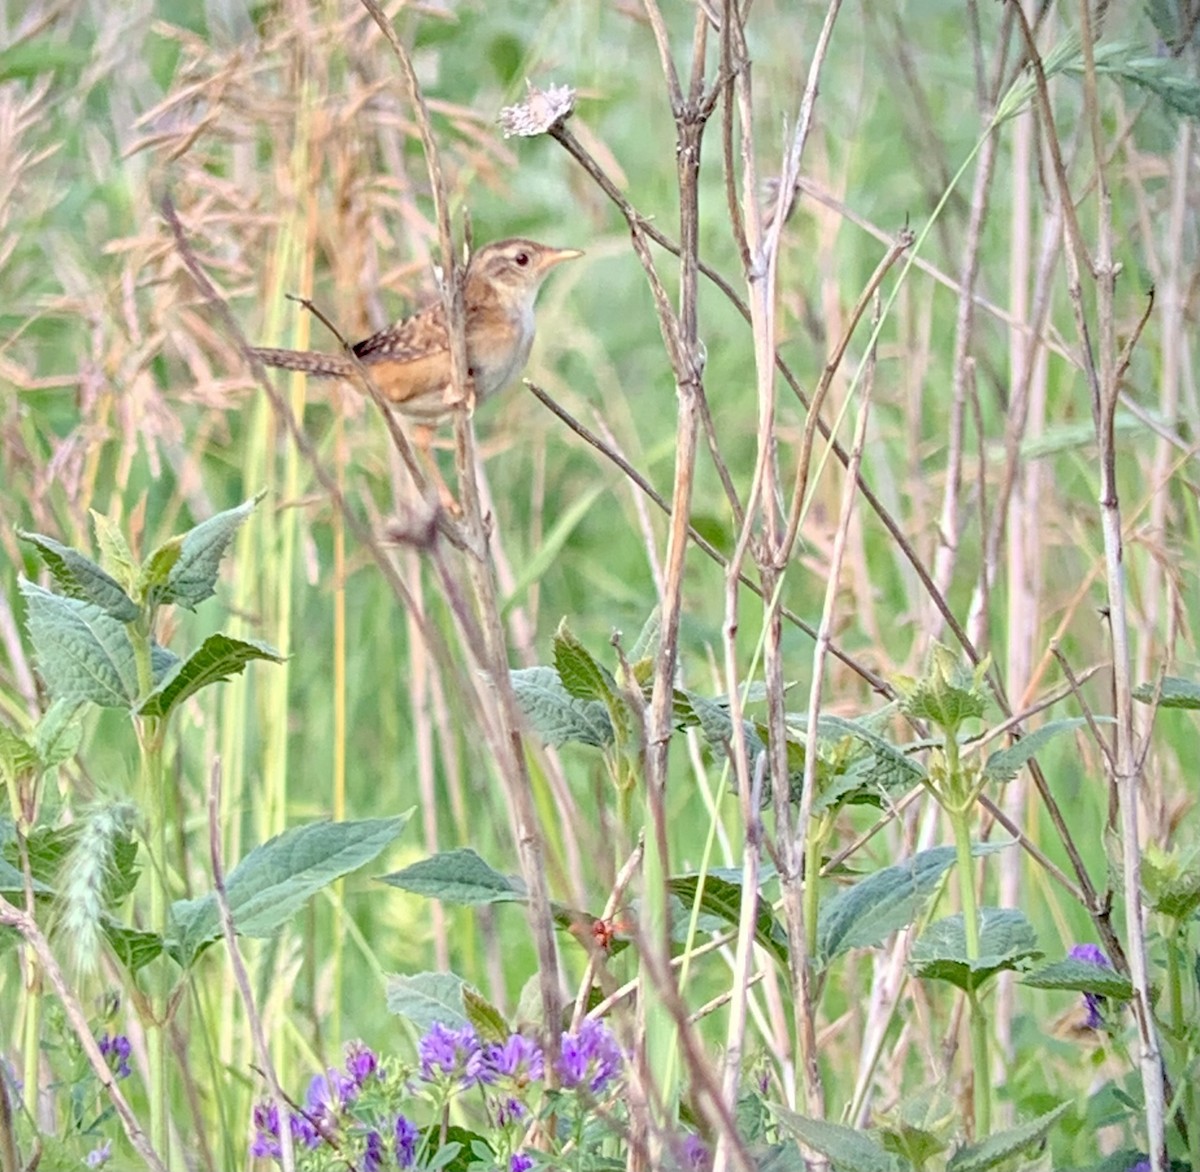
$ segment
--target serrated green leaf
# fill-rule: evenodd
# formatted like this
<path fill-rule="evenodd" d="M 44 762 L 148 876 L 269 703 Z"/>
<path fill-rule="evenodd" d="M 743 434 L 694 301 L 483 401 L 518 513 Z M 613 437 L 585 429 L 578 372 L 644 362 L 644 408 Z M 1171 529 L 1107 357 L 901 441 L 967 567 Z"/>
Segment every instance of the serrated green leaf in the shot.
<path fill-rule="evenodd" d="M 921 852 L 904 862 L 883 869 L 822 901 L 818 922 L 816 960 L 821 968 L 852 948 L 870 947 L 880 943 L 890 934 L 912 923 L 939 885 L 942 876 L 955 861 L 956 849 L 946 845 Z"/>
<path fill-rule="evenodd" d="M 511 670 L 510 677 L 517 701 L 534 732 L 550 745 L 557 746 L 570 742 L 586 744 L 601 748 L 609 748 L 614 742 L 613 728 L 605 705 L 598 701 L 579 700 L 569 694 L 554 668 L 545 666 Z"/>
<path fill-rule="evenodd" d="M 871 750 L 874 759 L 858 771 L 863 783 L 889 793 L 906 791 L 922 781 L 926 771 L 919 761 L 876 733 L 863 722 L 830 715 L 821 716 L 819 727 L 821 734 L 836 733 L 858 741 Z"/>
<path fill-rule="evenodd" d="M 286 658 L 269 645 L 253 640 L 244 640 L 218 633 L 207 637 L 199 648 L 185 660 L 177 663 L 140 705 L 138 711 L 145 716 L 166 717 L 177 706 L 209 684 L 225 680 L 241 672 L 248 663 L 258 660 L 282 663 Z"/>
<path fill-rule="evenodd" d="M 721 924 L 736 927 L 741 919 L 742 886 L 740 872 L 735 878 L 719 876 L 710 872 L 705 876 L 700 901 L 700 911 L 718 920 Z M 787 963 L 787 942 L 784 930 L 775 917 L 768 902 L 759 896 L 754 940 L 783 963 Z M 670 877 L 667 888 L 690 910 L 694 905 L 698 885 L 701 877 L 695 874 Z"/>
<path fill-rule="evenodd" d="M 180 536 L 173 536 L 157 548 L 144 562 L 137 575 L 137 590 L 140 597 L 166 601 L 163 594 L 167 587 L 171 576 L 183 554 L 184 538 Z"/>
<path fill-rule="evenodd" d="M 807 1172 L 808 1164 L 798 1146 L 793 1140 L 769 1145 L 756 1146 L 751 1149 L 752 1165 L 756 1172 Z"/>
<path fill-rule="evenodd" d="M 563 686 L 573 698 L 585 701 L 602 701 L 609 710 L 616 698 L 616 684 L 612 675 L 597 662 L 578 639 L 571 632 L 564 619 L 560 623 L 553 640 L 554 656 L 554 665 Z"/>
<path fill-rule="evenodd" d="M 382 881 L 402 890 L 451 903 L 465 905 L 480 905 L 524 900 L 526 894 L 523 883 L 505 876 L 493 869 L 474 851 L 467 847 L 439 853 L 384 877 Z"/>
<path fill-rule="evenodd" d="M 188 531 L 181 539 L 181 553 L 171 570 L 164 585 L 153 592 L 153 601 L 164 604 L 173 603 L 192 609 L 214 594 L 222 557 L 237 531 L 266 493 L 261 493 L 240 505 L 217 514 Z"/>
<path fill-rule="evenodd" d="M 94 509 L 89 509 L 103 566 L 121 585 L 127 593 L 132 592 L 137 575 L 137 569 L 132 553 L 124 536 L 119 527 L 111 520 Z"/>
<path fill-rule="evenodd" d="M 105 937 L 117 958 L 130 972 L 135 973 L 163 953 L 163 940 L 158 934 L 129 927 L 105 916 L 101 925 Z"/>
<path fill-rule="evenodd" d="M 661 614 L 657 607 L 649 615 L 628 654 L 629 662 L 634 663 L 644 660 L 653 660 L 657 658 L 661 645 Z"/>
<path fill-rule="evenodd" d="M 719 759 L 724 758 L 728 749 L 732 747 L 734 734 L 732 717 L 726 704 L 685 689 L 677 689 L 674 693 L 674 709 L 676 717 L 686 725 L 694 724 L 699 726 L 710 748 Z M 743 719 L 747 750 L 752 761 L 767 747 L 752 721 Z"/>
<path fill-rule="evenodd" d="M 1133 691 L 1133 698 L 1143 703 L 1153 703 L 1157 695 L 1159 708 L 1200 709 L 1200 683 L 1179 677 L 1168 676 L 1163 679 L 1160 688 L 1153 682 L 1140 684 Z"/>
<path fill-rule="evenodd" d="M 983 769 L 984 775 L 992 780 L 1007 781 L 1016 777 L 1020 769 L 1058 735 L 1087 725 L 1087 718 L 1078 717 L 1053 721 L 1024 736 L 1020 740 L 988 757 Z M 1098 718 L 1102 721 L 1111 722 L 1111 718 Z"/>
<path fill-rule="evenodd" d="M 979 957 L 968 960 L 964 922 L 960 913 L 932 923 L 914 944 L 910 958 L 914 971 L 924 979 L 944 980 L 964 990 L 978 989 L 1000 971 L 1015 970 L 1042 956 L 1033 927 L 1020 910 L 986 907 L 979 909 Z"/>
<path fill-rule="evenodd" d="M 387 983 L 386 1002 L 389 1012 L 404 1017 L 423 1033 L 437 1022 L 457 1030 L 468 1023 L 463 993 L 466 983 L 453 973 L 426 973 L 392 976 Z"/>
<path fill-rule="evenodd" d="M 828 1157 L 838 1172 L 901 1172 L 909 1167 L 907 1163 L 887 1151 L 873 1138 L 865 1132 L 842 1125 L 805 1117 L 776 1104 L 769 1104 L 771 1112 L 780 1124 L 803 1143 Z"/>
<path fill-rule="evenodd" d="M 23 872 L 5 859 L 0 859 L 0 893 L 11 900 L 24 898 L 25 885 Z M 33 882 L 33 891 L 39 895 L 53 895 L 54 889 L 42 881 L 35 878 Z"/>
<path fill-rule="evenodd" d="M 118 582 L 91 559 L 45 535 L 18 529 L 17 533 L 20 538 L 36 547 L 59 588 L 66 597 L 92 604 L 120 623 L 132 622 L 139 617 L 140 611 Z"/>
<path fill-rule="evenodd" d="M 947 1163 L 946 1172 L 985 1172 L 1043 1139 L 1069 1107 L 1070 1103 L 1062 1103 L 1057 1107 L 1026 1124 L 995 1133 L 978 1142 L 959 1149 Z"/>
<path fill-rule="evenodd" d="M 468 986 L 464 986 L 462 991 L 465 1012 L 468 1020 L 481 1040 L 486 1043 L 503 1043 L 510 1035 L 510 1030 L 507 1022 L 500 1010 L 478 992 Z"/>
<path fill-rule="evenodd" d="M 372 860 L 401 833 L 410 817 L 410 812 L 395 817 L 344 822 L 320 822 L 294 828 L 253 849 L 228 875 L 226 883 L 227 899 L 235 929 L 244 936 L 267 937 L 283 926 L 313 893 Z M 184 968 L 222 932 L 216 898 L 212 893 L 196 899 L 176 901 L 171 908 L 168 950 Z"/>
<path fill-rule="evenodd" d="M 53 593 L 23 579 L 19 585 L 27 605 L 27 623 L 40 674 L 53 696 L 68 701 L 89 701 L 103 707 L 130 708 L 137 697 L 137 673 L 133 649 L 125 625 L 93 603 Z"/>
<path fill-rule="evenodd" d="M 1069 957 L 1060 961 L 1051 963 L 1031 972 L 1023 974 L 1018 978 L 1021 983 L 1032 987 L 1088 993 L 1125 1001 L 1132 999 L 1133 989 L 1129 979 L 1110 968 Z"/>
<path fill-rule="evenodd" d="M 39 721 L 34 732 L 34 744 L 43 769 L 50 769 L 73 757 L 77 752 L 83 735 L 81 707 L 77 702 L 58 699 L 51 703 Z"/>
<path fill-rule="evenodd" d="M 0 777 L 11 779 L 24 775 L 39 773 L 42 769 L 42 761 L 35 747 L 24 737 L 4 725 L 0 725 Z"/>

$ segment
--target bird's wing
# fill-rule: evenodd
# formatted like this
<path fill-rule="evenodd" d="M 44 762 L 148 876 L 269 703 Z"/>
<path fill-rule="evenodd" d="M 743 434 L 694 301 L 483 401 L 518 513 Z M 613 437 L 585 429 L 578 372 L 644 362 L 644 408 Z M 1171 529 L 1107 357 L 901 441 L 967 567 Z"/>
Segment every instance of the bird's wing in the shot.
<path fill-rule="evenodd" d="M 436 303 L 353 345 L 354 353 L 367 364 L 384 361 L 406 362 L 424 358 L 438 351 L 447 351 L 449 344 L 444 308 L 440 303 Z"/>

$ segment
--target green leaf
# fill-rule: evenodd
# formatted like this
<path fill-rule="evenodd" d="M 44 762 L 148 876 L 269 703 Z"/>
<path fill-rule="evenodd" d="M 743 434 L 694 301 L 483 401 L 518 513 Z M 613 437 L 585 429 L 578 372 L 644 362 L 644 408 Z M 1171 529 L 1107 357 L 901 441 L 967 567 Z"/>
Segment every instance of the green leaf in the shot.
<path fill-rule="evenodd" d="M 106 916 L 102 922 L 102 930 L 117 959 L 134 974 L 161 955 L 164 949 L 162 938 L 156 933 L 138 930 L 119 923 Z"/>
<path fill-rule="evenodd" d="M 10 779 L 15 779 L 24 775 L 40 773 L 43 767 L 39 753 L 29 740 L 4 725 L 0 725 L 0 776 Z"/>
<path fill-rule="evenodd" d="M 81 705 L 72 701 L 57 699 L 50 705 L 37 724 L 34 734 L 34 744 L 43 769 L 50 769 L 72 758 L 78 750 L 83 735 Z"/>
<path fill-rule="evenodd" d="M 1132 1000 L 1133 990 L 1129 979 L 1110 968 L 1069 957 L 1049 964 L 1019 977 L 1021 983 L 1031 987 L 1088 993 L 1125 1001 Z"/>
<path fill-rule="evenodd" d="M 936 643 L 931 650 L 925 674 L 917 680 L 897 679 L 897 688 L 901 695 L 901 708 L 910 718 L 930 721 L 949 735 L 954 735 L 966 720 L 982 717 L 989 698 L 983 682 L 991 659 L 986 658 L 973 669 L 968 668 L 953 651 Z"/>
<path fill-rule="evenodd" d="M 141 613 L 118 582 L 89 558 L 47 536 L 17 529 L 18 536 L 38 549 L 47 567 L 63 594 L 70 598 L 93 604 L 120 623 L 135 621 Z"/>
<path fill-rule="evenodd" d="M 699 725 L 707 743 L 718 759 L 723 759 L 728 749 L 732 747 L 734 734 L 732 718 L 727 703 L 706 697 L 689 690 L 676 689 L 673 699 L 675 715 L 685 725 Z M 766 743 L 760 735 L 752 721 L 743 719 L 747 750 L 752 762 L 766 747 Z"/>
<path fill-rule="evenodd" d="M 466 1016 L 480 1038 L 484 1042 L 503 1043 L 510 1035 L 509 1025 L 500 1010 L 474 989 L 464 985 L 462 992 Z"/>
<path fill-rule="evenodd" d="M 957 914 L 940 920 L 929 926 L 912 948 L 910 960 L 917 975 L 923 978 L 947 981 L 964 990 L 978 989 L 999 971 L 1017 969 L 1042 956 L 1033 927 L 1020 910 L 985 907 L 979 910 L 980 932 L 979 957 L 968 960 L 963 915 Z"/>
<path fill-rule="evenodd" d="M 599 664 L 595 660 L 583 645 L 570 631 L 564 618 L 560 623 L 553 640 L 555 666 L 560 680 L 569 695 L 578 700 L 603 702 L 609 709 L 615 700 L 616 684 L 611 674 Z"/>
<path fill-rule="evenodd" d="M 382 878 L 384 882 L 406 891 L 451 903 L 466 905 L 481 905 L 524 900 L 526 894 L 523 883 L 505 876 L 491 868 L 476 852 L 467 847 L 438 853 Z"/>
<path fill-rule="evenodd" d="M 661 615 L 657 606 L 651 613 L 644 624 L 633 646 L 627 656 L 632 664 L 645 659 L 654 659 L 658 656 L 661 646 Z"/>
<path fill-rule="evenodd" d="M 900 1172 L 910 1167 L 907 1163 L 886 1151 L 877 1141 L 864 1131 L 825 1121 L 805 1117 L 776 1104 L 770 1104 L 770 1110 L 781 1125 L 803 1143 L 828 1157 L 838 1172 Z"/>
<path fill-rule="evenodd" d="M 132 591 L 137 578 L 137 570 L 132 553 L 124 536 L 117 524 L 94 509 L 90 509 L 97 545 L 100 551 L 102 565 L 115 577 L 127 593 Z"/>
<path fill-rule="evenodd" d="M 469 1023 L 464 1000 L 465 982 L 453 973 L 426 973 L 411 975 L 394 975 L 387 981 L 386 1002 L 388 1011 L 408 1019 L 422 1034 L 438 1021 L 449 1028 L 460 1028 Z"/>
<path fill-rule="evenodd" d="M 154 592 L 152 601 L 164 604 L 173 603 L 192 609 L 214 594 L 221 559 L 236 533 L 265 493 L 260 494 L 236 507 L 217 514 L 188 531 L 181 539 L 181 551 L 164 584 Z M 158 555 L 157 550 L 146 563 L 151 565 Z"/>
<path fill-rule="evenodd" d="M 102 707 L 130 708 L 137 696 L 137 674 L 133 648 L 124 624 L 93 603 L 53 593 L 23 579 L 19 585 L 27 603 L 27 623 L 40 674 L 53 696 L 69 702 L 89 701 Z"/>
<path fill-rule="evenodd" d="M 890 793 L 907 791 L 922 780 L 926 772 L 920 762 L 875 732 L 862 721 L 852 720 L 832 715 L 823 715 L 818 723 L 821 737 L 834 733 L 854 739 L 870 750 L 873 755 L 872 759 L 858 766 L 856 772 L 861 777 L 860 784 Z"/>
<path fill-rule="evenodd" d="M 173 536 L 157 548 L 146 560 L 138 572 L 137 581 L 137 591 L 140 597 L 163 601 L 163 594 L 170 580 L 171 575 L 183 554 L 183 536 Z"/>
<path fill-rule="evenodd" d="M 573 742 L 604 748 L 610 747 L 614 740 L 612 724 L 604 704 L 598 701 L 577 699 L 568 692 L 554 668 L 545 666 L 511 670 L 510 677 L 516 699 L 534 732 L 549 744 L 555 746 Z"/>
<path fill-rule="evenodd" d="M 988 757 L 983 769 L 984 775 L 992 780 L 1009 781 L 1016 777 L 1020 769 L 1058 735 L 1088 724 L 1087 718 L 1079 717 L 1053 721 L 1024 736 L 1020 740 Z M 1101 717 L 1100 721 L 1112 723 L 1112 718 Z"/>
<path fill-rule="evenodd" d="M 942 876 L 956 859 L 955 847 L 943 846 L 921 852 L 904 862 L 883 869 L 822 901 L 818 919 L 816 961 L 822 967 L 849 950 L 877 945 L 893 932 L 911 924 L 920 913 L 928 899 L 938 887 Z"/>
<path fill-rule="evenodd" d="M 1057 1107 L 1026 1124 L 995 1133 L 978 1142 L 959 1149 L 947 1163 L 946 1172 L 985 1172 L 1017 1154 L 1044 1138 L 1069 1107 L 1070 1103 L 1062 1103 Z"/>
<path fill-rule="evenodd" d="M 10 899 L 23 899 L 25 892 L 24 877 L 22 871 L 4 859 L 0 858 L 0 893 Z M 33 881 L 33 892 L 40 895 L 54 895 L 54 889 L 47 884 L 35 877 Z"/>
<path fill-rule="evenodd" d="M 1161 689 L 1151 682 L 1141 684 L 1133 690 L 1133 698 L 1141 702 L 1149 704 L 1154 702 L 1157 694 L 1159 708 L 1200 709 L 1200 684 L 1180 677 L 1167 676 L 1162 680 Z"/>
<path fill-rule="evenodd" d="M 719 876 L 710 872 L 705 876 L 700 901 L 700 911 L 728 925 L 737 926 L 740 922 L 743 885 L 740 874 L 736 878 Z M 786 934 L 774 915 L 768 902 L 759 896 L 754 939 L 782 963 L 787 963 L 787 947 Z M 694 903 L 700 876 L 695 874 L 671 877 L 668 882 L 668 888 L 690 910 Z"/>
<path fill-rule="evenodd" d="M 248 663 L 259 660 L 281 663 L 286 660 L 274 648 L 258 641 L 237 639 L 218 632 L 208 637 L 186 660 L 176 664 L 137 709 L 144 716 L 166 717 L 177 706 L 209 684 L 225 680 L 241 672 Z"/>
<path fill-rule="evenodd" d="M 906 1095 L 880 1119 L 880 1136 L 885 1147 L 920 1168 L 927 1167 L 931 1159 L 945 1151 L 958 1125 L 955 1101 L 939 1087 L 934 1086 Z"/>
<path fill-rule="evenodd" d="M 283 926 L 313 893 L 373 859 L 403 831 L 411 813 L 393 817 L 344 822 L 319 822 L 294 828 L 253 849 L 226 878 L 227 900 L 235 928 L 241 935 L 267 937 Z M 176 901 L 170 910 L 171 930 L 166 947 L 183 967 L 187 967 L 203 948 L 222 935 L 216 896 L 211 893 L 198 899 Z"/>
<path fill-rule="evenodd" d="M 9 46 L 0 52 L 0 81 L 32 78 L 51 73 L 63 67 L 82 68 L 92 59 L 90 53 L 81 46 L 70 45 L 56 35 L 41 35 Z"/>

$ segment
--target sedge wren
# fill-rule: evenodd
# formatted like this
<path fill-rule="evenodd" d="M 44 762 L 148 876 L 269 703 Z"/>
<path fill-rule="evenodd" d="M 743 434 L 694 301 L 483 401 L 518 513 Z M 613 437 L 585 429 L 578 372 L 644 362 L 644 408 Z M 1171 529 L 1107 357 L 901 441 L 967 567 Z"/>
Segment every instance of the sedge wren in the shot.
<path fill-rule="evenodd" d="M 554 265 L 583 255 L 579 250 L 553 248 L 520 237 L 488 244 L 470 256 L 464 279 L 464 331 L 470 388 L 479 401 L 504 388 L 520 373 L 528 358 L 535 333 L 534 304 L 539 287 Z M 463 404 L 453 398 L 449 342 L 445 308 L 440 298 L 386 329 L 352 346 L 353 355 L 365 366 L 384 397 L 400 411 L 426 425 L 435 424 Z M 356 365 L 349 355 L 265 348 L 252 351 L 265 364 L 283 369 L 303 371 L 315 377 L 350 378 Z"/>

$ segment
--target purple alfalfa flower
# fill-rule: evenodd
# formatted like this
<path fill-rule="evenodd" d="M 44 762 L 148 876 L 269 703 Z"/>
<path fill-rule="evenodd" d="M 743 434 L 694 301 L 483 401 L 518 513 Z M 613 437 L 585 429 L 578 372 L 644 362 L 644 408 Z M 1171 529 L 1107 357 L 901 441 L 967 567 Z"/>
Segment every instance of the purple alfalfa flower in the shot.
<path fill-rule="evenodd" d="M 458 1081 L 465 1089 L 485 1080 L 480 1042 L 473 1027 L 467 1025 L 458 1030 L 452 1030 L 440 1023 L 434 1023 L 420 1041 L 418 1047 L 421 1078 L 430 1083 Z"/>
<path fill-rule="evenodd" d="M 260 1102 L 253 1107 L 252 1122 L 255 1128 L 255 1135 L 250 1147 L 250 1155 L 254 1157 L 278 1159 L 282 1158 L 282 1149 L 279 1138 L 279 1115 L 278 1108 L 273 1102 Z"/>
<path fill-rule="evenodd" d="M 347 1044 L 345 1065 L 346 1075 L 356 1089 L 361 1089 L 368 1079 L 375 1075 L 378 1069 L 378 1057 L 362 1041 L 353 1041 Z"/>
<path fill-rule="evenodd" d="M 87 1167 L 95 1169 L 103 1167 L 112 1156 L 112 1142 L 110 1138 L 90 1151 L 85 1158 L 84 1162 Z"/>
<path fill-rule="evenodd" d="M 602 1022 L 587 1018 L 575 1034 L 566 1033 L 562 1035 L 558 1072 L 564 1089 L 584 1088 L 593 1095 L 601 1094 L 619 1076 L 624 1058 L 616 1039 Z"/>
<path fill-rule="evenodd" d="M 1152 1166 L 1151 1162 L 1148 1157 L 1143 1156 L 1127 1168 L 1125 1172 L 1151 1172 Z"/>
<path fill-rule="evenodd" d="M 307 1115 L 301 1113 L 293 1112 L 289 1114 L 289 1125 L 293 1139 L 310 1150 L 314 1150 L 319 1146 L 322 1137 L 319 1128 Z"/>
<path fill-rule="evenodd" d="M 704 1172 L 711 1167 L 712 1156 L 708 1147 L 700 1137 L 694 1134 L 688 1134 L 683 1139 L 679 1149 L 681 1167 L 687 1172 Z"/>
<path fill-rule="evenodd" d="M 127 1036 L 121 1034 L 113 1035 L 105 1032 L 99 1040 L 99 1048 L 108 1065 L 119 1081 L 130 1076 L 131 1070 L 129 1062 L 132 1051 L 131 1044 Z"/>
<path fill-rule="evenodd" d="M 383 1166 L 384 1154 L 383 1138 L 378 1131 L 371 1130 L 366 1133 L 366 1139 L 361 1167 L 364 1172 L 380 1172 Z"/>
<path fill-rule="evenodd" d="M 521 1088 L 544 1078 L 544 1056 L 540 1047 L 533 1041 L 520 1034 L 513 1034 L 505 1042 L 487 1045 L 483 1053 L 483 1080 L 489 1084 L 500 1083 Z"/>
<path fill-rule="evenodd" d="M 1111 964 L 1103 951 L 1096 944 L 1084 943 L 1073 946 L 1068 953 L 1068 958 L 1103 968 L 1111 968 Z M 1104 997 L 1096 994 L 1085 992 L 1083 996 L 1087 1013 L 1086 1027 L 1093 1030 L 1101 1029 L 1104 1024 L 1104 1013 L 1107 1003 Z"/>
<path fill-rule="evenodd" d="M 523 1152 L 516 1152 L 511 1157 L 509 1163 L 509 1172 L 528 1172 L 533 1166 L 533 1158 Z"/>
<path fill-rule="evenodd" d="M 394 1138 L 396 1161 L 402 1169 L 411 1168 L 415 1162 L 417 1143 L 419 1136 L 418 1128 L 402 1114 L 397 1116 L 394 1131 Z"/>

